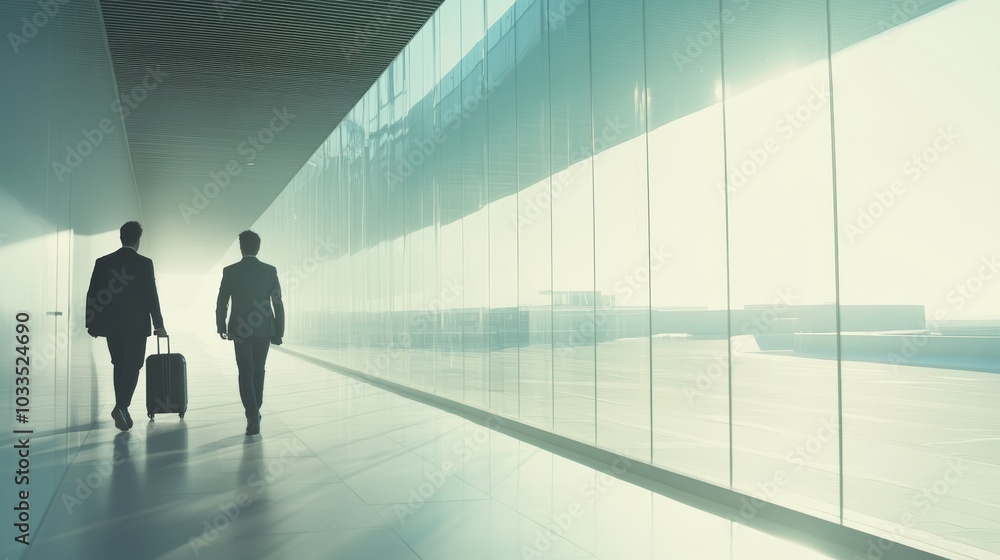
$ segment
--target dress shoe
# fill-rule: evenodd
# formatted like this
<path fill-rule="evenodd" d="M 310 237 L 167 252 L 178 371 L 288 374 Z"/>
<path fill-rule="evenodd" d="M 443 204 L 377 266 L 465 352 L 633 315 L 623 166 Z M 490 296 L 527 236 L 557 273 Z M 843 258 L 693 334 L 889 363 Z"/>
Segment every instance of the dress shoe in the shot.
<path fill-rule="evenodd" d="M 260 433 L 260 426 L 259 422 L 252 422 L 248 423 L 245 435 L 250 436 L 256 435 Z"/>
<path fill-rule="evenodd" d="M 112 418 L 114 419 L 115 425 L 119 430 L 123 431 L 127 431 L 129 428 L 129 424 L 127 420 L 127 417 L 123 409 L 117 407 L 112 410 Z"/>

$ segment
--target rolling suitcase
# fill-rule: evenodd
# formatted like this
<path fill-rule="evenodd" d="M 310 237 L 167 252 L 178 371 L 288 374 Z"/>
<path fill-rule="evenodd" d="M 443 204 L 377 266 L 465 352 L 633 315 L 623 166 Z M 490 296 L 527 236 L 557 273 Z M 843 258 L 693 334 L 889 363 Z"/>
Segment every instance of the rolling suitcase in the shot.
<path fill-rule="evenodd" d="M 167 336 L 167 354 L 160 353 L 160 337 L 157 337 L 157 353 L 148 357 L 146 361 L 146 392 L 147 414 L 151 421 L 156 413 L 178 413 L 180 418 L 184 418 L 188 403 L 187 388 L 186 361 L 183 355 L 170 353 L 170 340 Z"/>

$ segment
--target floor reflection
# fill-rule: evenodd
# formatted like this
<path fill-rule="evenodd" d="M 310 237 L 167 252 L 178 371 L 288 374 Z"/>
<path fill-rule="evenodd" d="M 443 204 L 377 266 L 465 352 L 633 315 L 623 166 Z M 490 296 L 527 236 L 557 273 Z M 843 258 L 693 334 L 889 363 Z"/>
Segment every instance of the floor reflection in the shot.
<path fill-rule="evenodd" d="M 276 352 L 270 360 L 261 436 L 247 438 L 229 347 L 212 345 L 199 338 L 174 335 L 188 358 L 190 405 L 184 420 L 166 414 L 121 434 L 108 419 L 89 432 L 58 491 L 56 499 L 26 557 L 34 559 L 297 559 L 362 558 L 385 559 L 636 559 L 833 558 L 681 504 L 487 428 Z"/>

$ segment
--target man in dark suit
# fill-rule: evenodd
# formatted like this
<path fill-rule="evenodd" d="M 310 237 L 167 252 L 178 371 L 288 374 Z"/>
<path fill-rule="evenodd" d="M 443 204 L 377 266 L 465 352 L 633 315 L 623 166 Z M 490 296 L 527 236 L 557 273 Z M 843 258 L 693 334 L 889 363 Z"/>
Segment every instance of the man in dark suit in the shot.
<path fill-rule="evenodd" d="M 92 337 L 106 337 L 113 366 L 113 374 L 116 403 L 111 415 L 118 429 L 125 431 L 134 425 L 128 410 L 145 357 L 146 340 L 150 335 L 150 319 L 155 329 L 156 336 L 166 336 L 155 283 L 153 261 L 136 253 L 143 230 L 138 222 L 132 221 L 124 224 L 120 229 L 121 249 L 96 260 L 87 296 L 86 328 Z"/>
<path fill-rule="evenodd" d="M 271 343 L 281 345 L 285 320 L 278 275 L 275 267 L 261 262 L 256 258 L 261 240 L 257 234 L 248 230 L 239 235 L 242 260 L 224 269 L 217 302 L 216 314 L 217 330 L 223 340 L 233 340 L 238 371 L 240 396 L 245 409 L 247 420 L 246 436 L 259 434 L 266 357 Z M 230 298 L 233 302 L 228 324 L 225 319 Z"/>

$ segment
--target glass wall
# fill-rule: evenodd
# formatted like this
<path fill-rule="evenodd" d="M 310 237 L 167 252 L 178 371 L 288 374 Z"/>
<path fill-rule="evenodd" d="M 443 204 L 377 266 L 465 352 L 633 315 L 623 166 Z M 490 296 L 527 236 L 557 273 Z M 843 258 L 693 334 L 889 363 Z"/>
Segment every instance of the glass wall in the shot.
<path fill-rule="evenodd" d="M 862 8 L 847 2 L 833 2 L 831 33 L 846 42 L 855 30 L 846 23 L 877 7 L 889 14 L 875 38 L 845 48 L 833 58 L 837 175 L 844 453 L 844 523 L 879 527 L 887 536 L 936 544 L 949 552 L 989 558 L 979 549 L 1000 553 L 995 535 L 1000 534 L 1000 436 L 996 410 L 1000 381 L 1000 286 L 997 238 L 1000 231 L 991 211 L 1000 201 L 988 155 L 1000 145 L 995 133 L 1000 117 L 994 93 L 1000 83 L 996 62 L 1000 39 L 987 29 L 1000 10 L 995 2 L 976 0 L 949 3 L 929 13 L 883 0 Z"/>
<path fill-rule="evenodd" d="M 1 387 L 0 456 L 7 474 L 3 487 L 16 509 L 19 492 L 27 492 L 30 509 L 27 528 L 17 526 L 19 515 L 7 515 L 0 555 L 11 560 L 26 557 L 28 549 L 17 537 L 33 542 L 49 507 L 66 507 L 56 492 L 95 422 L 106 421 L 110 408 L 105 406 L 112 395 L 110 359 L 103 339 L 96 341 L 86 333 L 87 293 L 95 259 L 120 248 L 118 228 L 127 220 L 142 220 L 125 133 L 127 111 L 122 111 L 97 0 L 58 3 L 0 2 L 0 21 L 4 22 L 4 43 L 0 51 L 0 119 L 6 131 L 0 138 L 0 261 L 5 264 L 0 299 L 0 327 L 6 340 L 0 351 L 7 376 Z M 26 474 L 18 451 L 18 440 L 29 438 L 30 456 Z M 140 103 L 133 114 L 145 110 Z"/>
<path fill-rule="evenodd" d="M 1000 393 L 1000 293 L 994 210 L 1000 201 L 988 164 L 999 149 L 996 63 L 1000 41 L 988 26 L 1000 18 L 1000 5 L 990 0 L 895 2 L 888 0 L 446 0 L 254 227 L 276 251 L 264 256 L 286 275 L 287 345 L 351 368 L 418 388 L 745 494 L 744 520 L 771 502 L 935 552 L 984 558 L 1000 551 L 1000 427 L 995 411 Z"/>

